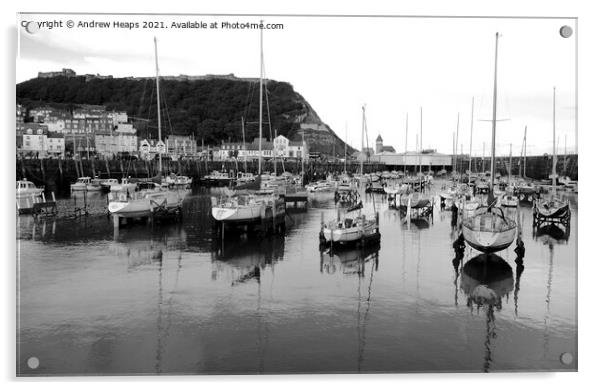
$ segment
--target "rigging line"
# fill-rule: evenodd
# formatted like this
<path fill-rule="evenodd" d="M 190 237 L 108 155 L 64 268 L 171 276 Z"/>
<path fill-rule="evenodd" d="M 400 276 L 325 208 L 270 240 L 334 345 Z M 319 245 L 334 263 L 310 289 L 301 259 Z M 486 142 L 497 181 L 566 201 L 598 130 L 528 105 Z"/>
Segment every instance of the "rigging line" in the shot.
<path fill-rule="evenodd" d="M 375 264 L 375 258 L 371 258 L 372 265 L 369 283 L 368 288 L 368 295 L 366 301 L 366 307 L 364 315 L 363 322 L 361 340 L 361 352 L 359 356 L 358 371 L 364 358 L 363 354 L 365 349 L 366 341 L 366 333 L 368 317 L 370 306 L 371 298 L 371 294 L 373 279 Z"/>
<path fill-rule="evenodd" d="M 248 91 L 244 109 L 244 117 L 247 118 L 249 117 L 251 102 L 251 101 L 255 100 L 253 98 L 256 82 L 249 82 Z"/>
<path fill-rule="evenodd" d="M 172 125 L 169 114 L 169 109 L 168 111 L 166 99 L 164 93 L 163 89 L 161 92 L 161 99 L 164 106 L 164 110 L 167 123 L 170 133 L 171 134 L 173 134 L 173 130 Z"/>
<path fill-rule="evenodd" d="M 274 135 L 272 131 L 271 120 L 270 110 L 268 94 L 268 83 L 266 80 L 264 87 L 264 88 L 266 103 L 267 116 L 268 126 L 270 133 L 270 137 L 272 138 L 272 142 L 274 139 Z M 263 68 L 264 80 L 265 78 L 265 64 L 266 63 L 262 62 L 262 70 Z"/>
<path fill-rule="evenodd" d="M 146 94 L 146 90 L 148 81 L 148 79 L 145 79 L 143 86 L 142 94 L 140 96 L 140 100 L 137 113 L 136 115 L 137 117 L 141 117 L 142 113 L 142 108 L 144 101 L 144 95 Z"/>
<path fill-rule="evenodd" d="M 167 304 L 168 308 L 167 317 L 167 325 L 164 331 L 166 337 L 170 336 L 169 335 L 169 330 L 171 326 L 172 320 L 172 307 L 173 297 L 178 285 L 179 277 L 182 266 L 181 265 L 182 255 L 180 251 L 177 264 L 175 280 L 173 288 L 169 295 L 169 298 Z"/>
<path fill-rule="evenodd" d="M 360 323 L 361 317 L 361 275 L 358 269 L 358 285 L 357 290 L 358 294 L 357 317 L 357 328 L 358 350 L 358 360 L 357 371 L 360 372 L 361 370 L 361 327 Z"/>
<path fill-rule="evenodd" d="M 151 118 L 151 110 L 154 105 L 153 101 L 155 90 L 154 88 L 151 88 L 149 103 L 149 105 L 147 111 L 147 119 L 146 132 L 147 138 L 150 138 L 149 130 Z"/>

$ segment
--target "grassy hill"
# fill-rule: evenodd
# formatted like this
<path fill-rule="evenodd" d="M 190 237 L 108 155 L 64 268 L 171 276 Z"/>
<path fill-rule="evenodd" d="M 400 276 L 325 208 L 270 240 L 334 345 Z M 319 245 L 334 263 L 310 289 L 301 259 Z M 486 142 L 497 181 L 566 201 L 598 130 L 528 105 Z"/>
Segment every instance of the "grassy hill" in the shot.
<path fill-rule="evenodd" d="M 257 80 L 231 77 L 210 77 L 202 79 L 171 78 L 161 79 L 161 109 L 163 134 L 194 135 L 200 144 L 202 138 L 206 144 L 218 144 L 222 141 L 242 141 L 242 118 L 244 118 L 247 142 L 258 135 L 259 96 Z M 16 85 L 17 102 L 29 108 L 47 104 L 69 109 L 81 104 L 104 105 L 109 110 L 127 111 L 128 116 L 137 118 L 135 125 L 141 136 L 156 136 L 157 130 L 156 93 L 155 78 L 120 78 L 104 79 L 96 78 L 88 80 L 84 76 L 69 77 L 35 78 Z M 324 124 L 309 104 L 289 83 L 270 80 L 266 80 L 267 97 L 264 90 L 263 133 L 268 139 L 276 132 L 294 140 L 301 140 L 300 123 Z M 305 130 L 305 137 L 311 151 L 332 154 L 334 141 L 336 154 L 343 156 L 344 142 L 326 125 L 327 130 Z M 348 153 L 352 152 L 353 148 L 348 148 Z"/>

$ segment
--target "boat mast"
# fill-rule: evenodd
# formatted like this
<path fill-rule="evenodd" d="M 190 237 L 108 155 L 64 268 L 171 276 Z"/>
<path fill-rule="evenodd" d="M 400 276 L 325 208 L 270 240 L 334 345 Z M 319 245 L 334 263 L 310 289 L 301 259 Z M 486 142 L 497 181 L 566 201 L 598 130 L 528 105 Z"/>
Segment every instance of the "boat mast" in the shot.
<path fill-rule="evenodd" d="M 512 172 L 512 143 L 510 143 L 510 147 L 509 164 L 508 180 L 508 184 L 512 183 L 511 182 Z"/>
<path fill-rule="evenodd" d="M 155 55 L 156 71 L 156 78 L 157 100 L 157 107 L 158 129 L 158 142 L 162 141 L 161 140 L 161 120 L 160 105 L 159 74 L 158 56 L 157 51 L 157 38 L 154 36 Z M 162 156 L 161 149 L 159 149 L 159 172 L 162 177 Z"/>
<path fill-rule="evenodd" d="M 258 170 L 258 174 L 261 178 L 262 170 L 261 172 L 262 158 L 262 118 L 263 98 L 262 94 L 263 82 L 263 29 L 260 29 L 260 68 L 259 91 L 259 149 Z M 261 20 L 259 25 L 263 25 L 263 20 Z"/>
<path fill-rule="evenodd" d="M 456 145 L 456 134 L 454 131 L 453 135 L 452 152 L 452 182 L 455 182 L 454 175 L 456 171 L 456 149 L 455 151 Z"/>
<path fill-rule="evenodd" d="M 244 157 L 244 165 L 245 173 L 247 173 L 247 156 L 246 147 L 245 130 L 244 117 L 241 116 L 241 120 L 242 136 L 243 143 Z"/>
<path fill-rule="evenodd" d="M 407 150 L 408 134 L 408 113 L 406 113 L 406 119 L 405 138 L 405 156 L 406 154 L 404 161 L 404 177 L 406 176 L 407 158 L 407 154 L 408 148 Z"/>
<path fill-rule="evenodd" d="M 562 176 L 566 176 L 566 133 L 564 136 L 564 160 L 562 164 Z"/>
<path fill-rule="evenodd" d="M 485 142 L 483 142 L 483 146 L 482 161 L 482 173 L 484 176 L 485 170 L 485 150 L 486 146 Z"/>
<path fill-rule="evenodd" d="M 347 138 L 348 126 L 346 121 L 345 128 L 345 137 L 344 156 L 344 173 L 347 174 L 346 168 L 347 160 Z"/>
<path fill-rule="evenodd" d="M 526 161 L 527 161 L 526 157 L 527 147 L 526 140 L 527 130 L 527 126 L 525 126 L 523 142 L 524 147 L 523 160 L 523 177 L 526 178 Z"/>
<path fill-rule="evenodd" d="M 554 197 L 556 194 L 556 158 L 557 160 L 556 151 L 556 132 L 555 123 L 556 125 L 555 116 L 556 118 L 555 108 L 556 104 L 555 103 L 556 98 L 555 87 L 553 89 L 553 150 L 552 173 L 552 193 Z"/>
<path fill-rule="evenodd" d="M 304 176 L 305 176 L 304 170 L 305 152 L 305 146 L 304 131 L 302 131 L 302 152 L 301 171 L 301 184 L 303 185 Z"/>
<path fill-rule="evenodd" d="M 498 47 L 498 43 L 499 33 L 496 31 L 495 56 L 494 77 L 493 98 L 493 107 L 492 130 L 492 134 L 491 157 L 491 172 L 490 193 L 493 194 L 493 190 L 495 177 L 495 151 L 496 129 L 496 121 L 497 87 L 497 69 Z"/>
<path fill-rule="evenodd" d="M 422 107 L 420 107 L 420 140 L 419 161 L 420 177 L 422 177 L 422 130 L 423 126 L 422 111 Z M 422 188 L 422 183 L 421 185 L 421 190 Z M 422 179 L 419 180 L 422 182 Z"/>
<path fill-rule="evenodd" d="M 457 120 L 457 124 L 455 140 L 454 148 L 455 152 L 455 167 L 456 175 L 458 175 L 458 152 L 457 154 L 458 150 L 457 145 L 459 141 L 459 126 L 460 114 L 458 111 Z M 459 181 L 459 176 L 458 179 Z"/>
<path fill-rule="evenodd" d="M 363 175 L 363 161 L 364 159 L 362 155 L 363 154 L 365 153 L 364 148 L 364 136 L 365 116 L 365 105 L 363 105 L 362 108 L 362 125 L 361 144 L 361 148 L 360 159 L 360 174 Z"/>
<path fill-rule="evenodd" d="M 468 167 L 469 173 L 469 180 L 472 172 L 471 169 L 472 164 L 471 164 L 472 144 L 473 127 L 474 115 L 474 96 L 472 97 L 471 110 L 471 125 L 470 129 L 471 129 L 470 133 L 470 137 L 469 156 L 469 169 Z"/>

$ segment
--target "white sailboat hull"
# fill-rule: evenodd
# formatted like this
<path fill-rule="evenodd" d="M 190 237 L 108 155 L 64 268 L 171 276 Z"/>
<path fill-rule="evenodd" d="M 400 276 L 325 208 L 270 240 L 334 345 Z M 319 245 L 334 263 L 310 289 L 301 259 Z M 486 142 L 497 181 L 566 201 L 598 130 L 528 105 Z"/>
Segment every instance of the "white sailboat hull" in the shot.
<path fill-rule="evenodd" d="M 376 234 L 376 224 L 373 220 L 367 224 L 363 226 L 359 226 L 347 228 L 336 228 L 324 227 L 323 231 L 324 237 L 327 242 L 339 243 L 343 244 L 357 241 L 367 237 L 371 235 Z"/>
<path fill-rule="evenodd" d="M 221 207 L 217 206 L 212 208 L 212 214 L 213 218 L 217 221 L 224 222 L 240 222 L 254 220 L 261 218 L 262 213 L 263 205 L 259 204 L 255 204 L 253 205 L 249 205 L 233 207 Z"/>
<path fill-rule="evenodd" d="M 128 199 L 127 194 L 123 193 L 119 195 L 119 199 L 110 201 L 108 205 L 108 209 L 110 213 L 124 218 L 138 218 L 151 216 L 156 209 L 163 208 L 167 210 L 173 209 L 181 206 L 182 200 L 177 192 L 165 191 L 160 191 L 158 192 L 150 192 L 135 199 Z"/>
<path fill-rule="evenodd" d="M 462 232 L 467 243 L 475 249 L 485 253 L 493 253 L 505 249 L 511 245 L 515 237 L 516 231 L 516 227 L 509 229 L 500 231 L 490 230 L 484 230 L 477 228 L 470 227 L 463 223 L 462 226 Z"/>

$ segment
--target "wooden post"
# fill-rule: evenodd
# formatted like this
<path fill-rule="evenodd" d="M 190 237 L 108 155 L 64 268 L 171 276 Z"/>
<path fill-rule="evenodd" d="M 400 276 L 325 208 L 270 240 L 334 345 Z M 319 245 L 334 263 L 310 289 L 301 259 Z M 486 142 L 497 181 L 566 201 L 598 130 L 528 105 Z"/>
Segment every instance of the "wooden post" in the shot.
<path fill-rule="evenodd" d="M 58 158 L 59 179 L 59 185 L 61 185 L 62 187 L 63 177 L 62 160 L 60 156 Z"/>
<path fill-rule="evenodd" d="M 40 161 L 40 165 L 42 176 L 43 181 L 46 185 L 46 180 L 44 164 L 44 158 L 41 158 Z"/>

